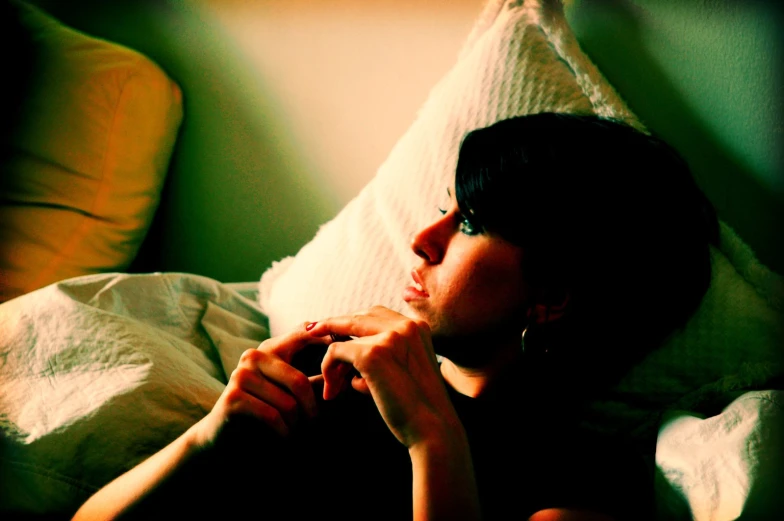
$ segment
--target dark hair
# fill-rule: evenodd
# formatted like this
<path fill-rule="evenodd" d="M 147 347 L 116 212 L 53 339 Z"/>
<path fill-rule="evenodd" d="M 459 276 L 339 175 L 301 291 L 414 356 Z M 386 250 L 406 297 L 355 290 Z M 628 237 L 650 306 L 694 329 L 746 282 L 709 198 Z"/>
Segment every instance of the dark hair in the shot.
<path fill-rule="evenodd" d="M 526 333 L 526 354 L 543 355 L 587 369 L 587 364 L 620 371 L 658 345 L 675 330 L 683 326 L 697 308 L 711 281 L 710 244 L 718 245 L 718 223 L 714 209 L 695 182 L 685 161 L 671 146 L 620 121 L 595 116 L 543 113 L 506 119 L 488 127 L 470 132 L 462 142 L 457 166 L 455 192 L 460 211 L 481 228 L 523 248 L 524 272 L 536 291 L 568 290 L 570 298 L 565 317 L 539 329 L 532 323 Z"/>

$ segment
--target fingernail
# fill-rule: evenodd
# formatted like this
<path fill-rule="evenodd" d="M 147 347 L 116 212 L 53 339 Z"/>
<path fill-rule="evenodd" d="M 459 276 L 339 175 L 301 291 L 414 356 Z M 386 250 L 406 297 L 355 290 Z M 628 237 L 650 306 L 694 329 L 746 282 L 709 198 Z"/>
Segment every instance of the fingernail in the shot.
<path fill-rule="evenodd" d="M 311 322 L 306 325 L 306 330 L 309 331 L 313 329 L 317 323 L 318 322 Z"/>

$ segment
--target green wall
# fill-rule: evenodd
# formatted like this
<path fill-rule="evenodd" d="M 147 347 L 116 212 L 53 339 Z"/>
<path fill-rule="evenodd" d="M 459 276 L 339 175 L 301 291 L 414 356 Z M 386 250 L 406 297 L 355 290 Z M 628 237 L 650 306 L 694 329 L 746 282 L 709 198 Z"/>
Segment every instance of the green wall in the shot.
<path fill-rule="evenodd" d="M 31 1 L 65 23 L 82 31 L 137 49 L 155 61 L 184 89 L 184 118 L 162 202 L 145 245 L 131 271 L 172 271 L 196 273 L 225 281 L 255 281 L 272 262 L 297 252 L 315 233 L 320 225 L 340 210 L 330 189 L 309 181 L 315 166 L 308 164 L 284 118 L 278 114 L 275 98 L 268 93 L 267 79 L 254 74 L 215 21 L 204 14 L 197 1 L 157 0 L 35 0 Z"/>
<path fill-rule="evenodd" d="M 567 18 L 583 49 L 647 126 L 672 144 L 687 158 L 699 183 L 716 207 L 720 217 L 749 244 L 763 263 L 780 273 L 784 273 L 784 213 L 784 133 L 782 103 L 782 78 L 784 19 L 779 2 L 716 0 L 575 0 L 566 9 Z"/>
<path fill-rule="evenodd" d="M 214 21 L 201 14 L 195 1 L 112 0 L 35 1 L 67 24 L 145 52 L 185 88 L 185 119 L 160 213 L 135 270 L 189 271 L 228 281 L 256 280 L 272 261 L 296 252 L 339 207 L 329 187 L 311 182 L 316 166 L 308 163 L 294 135 L 276 110 L 268 79 L 253 74 Z M 781 10 L 775 2 L 727 0 L 573 0 L 565 11 L 582 47 L 646 125 L 678 148 L 691 164 L 696 177 L 724 220 L 753 248 L 762 262 L 784 274 L 784 245 L 782 239 L 784 185 L 781 70 L 784 28 Z"/>

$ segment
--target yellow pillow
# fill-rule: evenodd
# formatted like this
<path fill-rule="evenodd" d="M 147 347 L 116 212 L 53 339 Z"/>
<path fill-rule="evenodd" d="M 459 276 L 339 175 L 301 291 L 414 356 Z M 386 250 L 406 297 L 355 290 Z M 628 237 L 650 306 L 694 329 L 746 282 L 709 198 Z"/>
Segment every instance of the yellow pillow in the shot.
<path fill-rule="evenodd" d="M 30 5 L 14 3 L 14 12 L 31 48 L 33 59 L 29 87 L 20 108 L 21 120 L 2 145 L 8 152 L 0 165 L 0 302 L 66 278 L 92 273 L 123 270 L 133 260 L 156 210 L 179 126 L 182 120 L 182 98 L 180 88 L 153 62 L 136 51 L 74 31 Z"/>

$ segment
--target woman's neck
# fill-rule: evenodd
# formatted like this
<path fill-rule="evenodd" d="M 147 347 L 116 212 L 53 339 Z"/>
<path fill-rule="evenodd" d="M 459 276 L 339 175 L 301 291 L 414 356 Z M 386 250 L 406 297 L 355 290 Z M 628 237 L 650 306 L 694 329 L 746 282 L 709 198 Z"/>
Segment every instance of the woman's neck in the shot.
<path fill-rule="evenodd" d="M 478 367 L 461 366 L 447 358 L 443 358 L 441 365 L 441 374 L 448 385 L 461 394 L 474 398 L 481 396 L 497 382 L 508 373 L 522 355 L 521 346 L 517 344 L 495 350 L 496 354 L 490 360 Z"/>

